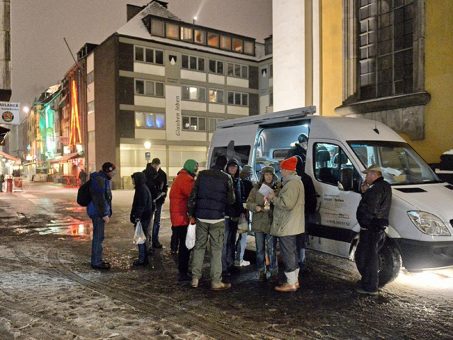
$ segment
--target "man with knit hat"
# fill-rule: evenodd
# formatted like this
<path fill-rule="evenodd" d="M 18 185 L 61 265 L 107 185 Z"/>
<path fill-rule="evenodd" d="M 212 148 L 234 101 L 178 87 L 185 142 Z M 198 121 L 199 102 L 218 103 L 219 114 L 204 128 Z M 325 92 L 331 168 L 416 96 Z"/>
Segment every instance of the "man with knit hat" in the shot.
<path fill-rule="evenodd" d="M 101 171 L 90 174 L 90 191 L 91 201 L 87 207 L 87 214 L 92 219 L 93 229 L 92 249 L 91 258 L 91 265 L 93 269 L 97 269 L 106 270 L 110 269 L 110 264 L 104 261 L 102 257 L 103 250 L 102 243 L 104 239 L 104 232 L 105 224 L 109 223 L 112 212 L 112 205 L 111 180 L 115 174 L 116 167 L 112 162 L 107 162 L 102 165 Z"/>
<path fill-rule="evenodd" d="M 273 214 L 273 219 L 270 234 L 279 238 L 281 252 L 283 260 L 285 276 L 287 281 L 281 285 L 275 287 L 275 290 L 281 292 L 295 292 L 299 287 L 298 276 L 299 270 L 297 244 L 297 236 L 305 232 L 304 203 L 304 187 L 302 182 L 296 172 L 297 158 L 294 156 L 280 162 L 280 166 L 283 182 L 283 186 L 277 197 L 272 191 L 269 195 L 268 198 L 274 207 Z"/>
<path fill-rule="evenodd" d="M 186 247 L 185 243 L 189 222 L 187 203 L 195 182 L 194 178 L 198 170 L 198 164 L 193 158 L 185 161 L 183 168 L 179 171 L 172 184 L 170 194 L 170 215 L 172 227 L 171 247 L 172 251 L 178 252 L 178 259 L 179 281 L 187 281 L 191 279 L 188 273 L 190 252 Z M 178 244 L 179 246 L 179 253 L 178 250 Z"/>

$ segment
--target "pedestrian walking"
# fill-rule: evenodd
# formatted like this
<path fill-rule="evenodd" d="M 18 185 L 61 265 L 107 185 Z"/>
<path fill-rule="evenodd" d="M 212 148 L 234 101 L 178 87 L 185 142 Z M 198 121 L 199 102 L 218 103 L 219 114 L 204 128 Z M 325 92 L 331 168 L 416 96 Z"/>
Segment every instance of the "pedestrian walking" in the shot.
<path fill-rule="evenodd" d="M 304 189 L 303 184 L 300 178 L 296 173 L 297 158 L 294 156 L 280 162 L 280 167 L 283 181 L 282 188 L 277 196 L 271 191 L 268 198 L 274 206 L 271 230 L 271 235 L 278 237 L 283 261 L 286 282 L 275 287 L 275 290 L 281 292 L 293 292 L 300 288 L 298 279 L 299 267 L 298 263 L 299 257 L 297 250 L 297 236 L 305 232 L 304 204 Z"/>
<path fill-rule="evenodd" d="M 198 163 L 192 159 L 187 159 L 183 165 L 183 169 L 179 171 L 173 182 L 170 192 L 170 215 L 172 226 L 171 250 L 178 253 L 178 261 L 179 281 L 186 281 L 190 280 L 189 269 L 189 261 L 190 253 L 185 244 L 188 227 L 190 221 L 188 215 L 188 201 L 194 185 L 195 181 L 194 179 L 198 170 Z"/>
<path fill-rule="evenodd" d="M 139 221 L 147 240 L 142 244 L 138 244 L 138 258 L 133 262 L 133 266 L 146 266 L 149 262 L 148 254 L 150 234 L 150 224 L 154 206 L 152 196 L 146 184 L 146 179 L 143 172 L 136 172 L 131 176 L 134 184 L 135 190 L 130 216 L 130 220 L 135 226 Z"/>
<path fill-rule="evenodd" d="M 90 185 L 90 191 L 91 201 L 87 207 L 87 214 L 92 219 L 93 229 L 93 233 L 91 259 L 91 267 L 95 269 L 100 269 L 107 270 L 111 267 L 109 263 L 103 260 L 103 245 L 105 224 L 109 223 L 112 212 L 112 204 L 111 181 L 116 172 L 116 167 L 112 162 L 105 162 L 99 172 L 93 172 L 90 176 L 91 180 Z"/>
<path fill-rule="evenodd" d="M 152 239 L 152 247 L 160 250 L 163 246 L 159 241 L 159 233 L 161 221 L 161 217 L 162 209 L 167 193 L 168 189 L 167 176 L 165 172 L 161 169 L 161 162 L 159 158 L 154 158 L 151 163 L 149 163 L 144 171 L 146 178 L 146 183 L 153 197 L 155 206 L 154 214 L 153 218 Z"/>
<path fill-rule="evenodd" d="M 294 157 L 298 158 L 297 159 L 296 171 L 297 175 L 301 178 L 304 188 L 304 204 L 305 222 L 305 226 L 308 226 L 309 220 L 310 215 L 316 212 L 317 201 L 316 192 L 313 182 L 312 178 L 305 172 L 305 164 L 302 158 L 298 155 Z M 301 271 L 305 269 L 306 251 L 306 236 L 305 232 L 297 236 L 297 242 L 299 258 L 299 266 Z"/>
<path fill-rule="evenodd" d="M 80 186 L 84 184 L 85 182 L 86 184 L 87 179 L 87 175 L 86 171 L 82 168 L 79 173 L 78 179 L 79 177 L 79 182 Z"/>
<path fill-rule="evenodd" d="M 242 182 L 239 176 L 240 170 L 239 162 L 232 158 L 227 164 L 226 171 L 231 177 L 233 181 L 233 186 L 235 195 L 235 199 L 234 203 L 227 206 L 225 221 L 225 226 L 224 243 L 222 253 L 222 274 L 224 278 L 230 276 L 234 268 L 236 239 L 238 228 L 238 223 L 240 215 L 244 213 L 243 203 L 245 202 Z"/>
<path fill-rule="evenodd" d="M 210 273 L 211 285 L 211 289 L 216 290 L 222 290 L 230 288 L 231 284 L 222 282 L 222 249 L 224 241 L 225 212 L 229 204 L 233 204 L 235 200 L 232 178 L 223 171 L 226 165 L 227 161 L 225 156 L 220 156 L 216 159 L 214 167 L 208 170 L 201 171 L 198 175 L 188 202 L 188 211 L 192 222 L 196 222 L 196 237 L 192 260 L 192 287 L 198 287 L 199 281 L 202 275 L 202 268 L 209 237 L 211 251 L 210 262 L 211 266 Z"/>
<path fill-rule="evenodd" d="M 383 179 L 381 168 L 376 165 L 372 165 L 362 172 L 366 174 L 364 183 L 361 187 L 362 195 L 356 214 L 357 220 L 361 228 L 360 232 L 359 241 L 355 255 L 359 260 L 357 264 L 362 276 L 360 283 L 356 290 L 360 294 L 378 295 L 379 278 L 378 274 L 379 268 L 379 252 L 385 241 L 385 231 L 388 224 L 389 213 L 391 208 L 392 192 L 390 184 Z"/>
<path fill-rule="evenodd" d="M 235 266 L 239 266 L 241 267 L 250 265 L 249 261 L 244 260 L 244 256 L 247 243 L 248 229 L 247 231 L 241 230 L 239 233 L 238 238 L 236 242 Z M 244 165 L 239 175 L 242 182 L 243 192 L 244 198 L 243 196 L 243 201 L 245 202 L 253 187 L 252 177 L 252 167 L 249 165 Z M 247 209 L 244 213 L 249 221 L 250 219 L 250 214 Z"/>
<path fill-rule="evenodd" d="M 275 173 L 275 169 L 271 166 L 266 166 L 261 171 L 261 177 L 258 183 L 252 189 L 247 199 L 246 206 L 248 210 L 252 213 L 252 230 L 255 234 L 256 252 L 256 263 L 258 274 L 258 279 L 263 282 L 268 278 L 274 280 L 278 278 L 278 263 L 276 253 L 276 238 L 270 234 L 272 221 L 272 208 L 261 188 L 265 185 L 277 195 L 281 187 L 281 185 Z M 267 269 L 265 259 L 267 251 L 270 260 L 269 269 Z"/>

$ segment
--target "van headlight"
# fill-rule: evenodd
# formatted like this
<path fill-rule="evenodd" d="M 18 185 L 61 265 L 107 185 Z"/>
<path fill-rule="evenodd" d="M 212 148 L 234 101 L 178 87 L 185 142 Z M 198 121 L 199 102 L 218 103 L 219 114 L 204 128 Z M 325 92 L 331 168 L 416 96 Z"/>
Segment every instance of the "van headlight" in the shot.
<path fill-rule="evenodd" d="M 450 236 L 451 234 L 448 229 L 444 222 L 438 217 L 430 213 L 422 211 L 408 211 L 408 215 L 410 219 L 417 228 L 422 232 L 428 235 L 435 236 Z"/>

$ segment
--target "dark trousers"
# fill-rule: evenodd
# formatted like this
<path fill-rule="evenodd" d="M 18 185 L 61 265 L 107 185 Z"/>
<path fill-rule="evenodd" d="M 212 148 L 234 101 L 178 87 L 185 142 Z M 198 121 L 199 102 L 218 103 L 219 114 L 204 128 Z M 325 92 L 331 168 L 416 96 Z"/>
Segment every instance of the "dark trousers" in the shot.
<path fill-rule="evenodd" d="M 153 225 L 152 236 L 152 245 L 154 246 L 159 244 L 159 234 L 161 218 L 161 215 L 163 203 L 156 203 L 156 207 L 154 213 Z"/>
<path fill-rule="evenodd" d="M 228 218 L 225 221 L 224 241 L 222 253 L 222 272 L 228 272 L 232 269 L 234 265 L 235 253 L 235 248 L 236 236 L 238 228 L 238 221 L 234 221 Z"/>
<path fill-rule="evenodd" d="M 299 257 L 297 243 L 297 235 L 292 235 L 290 236 L 285 236 L 279 237 L 279 241 L 280 247 L 284 268 L 284 272 L 287 273 L 292 272 L 299 268 Z"/>
<path fill-rule="evenodd" d="M 172 226 L 171 229 L 172 229 L 171 242 L 171 251 L 173 252 L 177 252 L 178 250 L 179 243 L 180 241 L 177 230 L 180 227 L 176 227 Z"/>
<path fill-rule="evenodd" d="M 306 242 L 306 237 L 305 233 L 304 233 L 297 235 L 297 242 L 298 260 L 300 269 L 302 270 L 304 266 L 305 262 L 305 258 L 306 258 L 305 254 Z"/>
<path fill-rule="evenodd" d="M 91 256 L 91 265 L 96 266 L 102 265 L 103 257 L 103 247 L 102 245 L 104 238 L 105 221 L 100 217 L 92 217 L 93 229 L 92 247 Z"/>
<path fill-rule="evenodd" d="M 175 248 L 178 252 L 178 269 L 180 274 L 187 274 L 188 272 L 189 266 L 190 250 L 186 247 L 185 243 L 188 227 L 187 225 L 183 226 L 172 226 L 172 230 L 179 245 L 179 250 L 177 246 Z"/>
<path fill-rule="evenodd" d="M 356 250 L 359 261 L 358 266 L 361 270 L 362 275 L 361 284 L 363 289 L 369 291 L 373 292 L 378 290 L 378 283 L 379 279 L 378 275 L 379 265 L 379 251 L 383 245 L 385 240 L 385 231 L 379 231 L 361 230 L 360 233 L 359 243 Z"/>
<path fill-rule="evenodd" d="M 148 254 L 150 230 L 150 221 L 149 219 L 147 220 L 141 220 L 142 228 L 143 231 L 146 237 L 146 241 L 142 244 L 138 244 L 139 257 L 139 261 L 144 263 L 148 263 Z"/>

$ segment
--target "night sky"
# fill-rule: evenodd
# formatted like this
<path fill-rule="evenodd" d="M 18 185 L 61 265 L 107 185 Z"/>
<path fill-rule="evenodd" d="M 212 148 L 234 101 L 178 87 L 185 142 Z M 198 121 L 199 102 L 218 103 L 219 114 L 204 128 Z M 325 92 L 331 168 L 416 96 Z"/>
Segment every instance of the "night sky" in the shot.
<path fill-rule="evenodd" d="M 100 43 L 126 23 L 126 4 L 146 5 L 151 0 L 12 0 L 11 5 L 12 84 L 12 101 L 21 102 L 22 106 L 31 105 L 34 99 L 48 87 L 59 82 L 72 65 L 73 60 L 64 42 L 63 37 L 67 40 L 74 54 L 87 42 Z M 197 24 L 253 37 L 260 43 L 272 33 L 272 0 L 169 0 L 169 10 L 186 22 L 192 22 L 192 17 L 197 16 Z"/>

